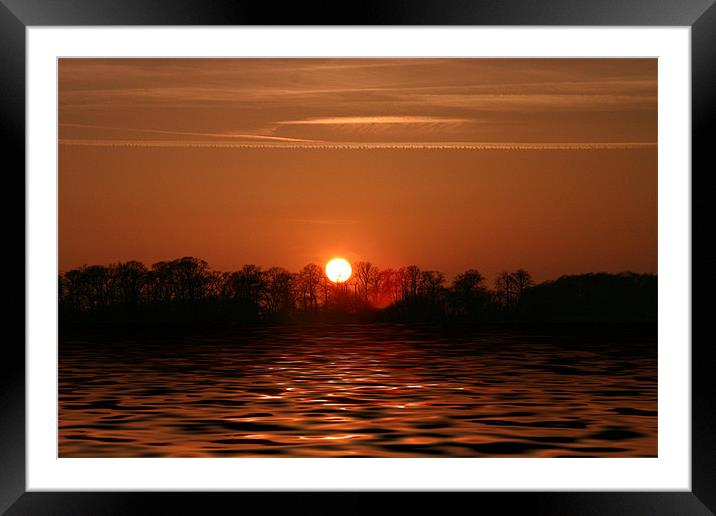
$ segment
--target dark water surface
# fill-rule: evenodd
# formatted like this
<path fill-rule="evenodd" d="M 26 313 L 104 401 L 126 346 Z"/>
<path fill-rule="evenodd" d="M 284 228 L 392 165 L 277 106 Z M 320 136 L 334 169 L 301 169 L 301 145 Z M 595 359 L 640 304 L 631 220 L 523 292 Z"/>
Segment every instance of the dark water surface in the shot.
<path fill-rule="evenodd" d="M 64 457 L 249 457 L 337 457 L 616 456 L 657 456 L 657 361 L 655 332 L 612 330 L 596 334 L 497 329 L 447 335 L 434 329 L 394 325 L 363 324 L 265 328 L 178 339 L 61 339 L 59 377 L 59 456 Z"/>

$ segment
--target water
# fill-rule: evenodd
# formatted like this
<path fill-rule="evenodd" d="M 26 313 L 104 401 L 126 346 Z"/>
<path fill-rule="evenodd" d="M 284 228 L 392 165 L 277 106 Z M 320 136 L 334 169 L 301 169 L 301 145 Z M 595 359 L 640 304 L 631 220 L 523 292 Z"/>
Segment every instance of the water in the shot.
<path fill-rule="evenodd" d="M 448 335 L 437 330 L 396 325 L 331 325 L 310 327 L 278 327 L 177 339 L 63 339 L 60 348 L 59 393 L 59 456 L 64 457 L 532 457 L 598 456 L 640 457 L 657 455 L 657 381 L 656 336 L 640 331 L 561 332 L 488 330 Z"/>

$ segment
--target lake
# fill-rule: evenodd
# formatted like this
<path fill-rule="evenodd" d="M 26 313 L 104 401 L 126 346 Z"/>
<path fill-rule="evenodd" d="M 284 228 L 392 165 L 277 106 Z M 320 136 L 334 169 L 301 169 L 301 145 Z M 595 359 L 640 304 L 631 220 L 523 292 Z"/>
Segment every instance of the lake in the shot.
<path fill-rule="evenodd" d="M 449 331 L 429 326 L 376 324 L 338 324 L 309 326 L 276 326 L 218 331 L 182 337 L 61 337 L 59 355 L 59 457 L 657 457 L 657 381 L 656 324 L 643 328 L 625 325 L 537 327 L 486 327 L 476 330 Z"/>

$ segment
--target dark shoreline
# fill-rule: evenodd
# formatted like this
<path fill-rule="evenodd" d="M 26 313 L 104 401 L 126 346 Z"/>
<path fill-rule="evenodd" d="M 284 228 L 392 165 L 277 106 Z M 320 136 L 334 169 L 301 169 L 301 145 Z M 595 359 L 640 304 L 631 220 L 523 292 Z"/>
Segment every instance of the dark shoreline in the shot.
<path fill-rule="evenodd" d="M 298 321 L 275 323 L 211 323 L 207 322 L 163 323 L 108 323 L 74 324 L 61 323 L 58 335 L 60 345 L 75 338 L 108 341 L 127 338 L 157 340 L 183 338 L 198 338 L 204 336 L 237 335 L 257 333 L 268 334 L 274 332 L 278 334 L 292 329 L 315 330 L 317 334 L 346 326 L 378 326 L 402 328 L 413 328 L 417 330 L 430 332 L 442 337 L 489 334 L 493 333 L 570 335 L 588 340 L 612 335 L 623 336 L 632 335 L 655 339 L 658 333 L 658 325 L 656 321 L 552 321 L 548 322 L 522 321 L 478 323 L 470 322 L 405 322 L 342 320 L 322 321 Z"/>

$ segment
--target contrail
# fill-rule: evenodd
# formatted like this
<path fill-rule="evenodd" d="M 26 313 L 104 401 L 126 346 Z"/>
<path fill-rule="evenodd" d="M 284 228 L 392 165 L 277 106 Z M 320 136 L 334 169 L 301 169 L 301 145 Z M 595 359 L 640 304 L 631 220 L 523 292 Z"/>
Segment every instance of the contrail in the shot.
<path fill-rule="evenodd" d="M 243 138 L 273 141 L 292 142 L 307 142 L 318 143 L 321 141 L 314 140 L 274 136 L 251 134 L 225 133 L 211 133 L 187 132 L 163 130 L 119 127 L 68 123 L 60 123 L 59 126 L 94 129 L 117 130 L 157 134 L 178 135 L 224 138 Z"/>
<path fill-rule="evenodd" d="M 283 141 L 269 142 L 238 142 L 192 141 L 136 140 L 100 140 L 60 139 L 60 145 L 110 147 L 159 147 L 176 148 L 189 147 L 212 148 L 261 149 L 306 149 L 329 150 L 373 150 L 377 149 L 400 150 L 559 150 L 589 150 L 648 149 L 657 147 L 657 142 L 403 142 L 287 142 Z"/>

